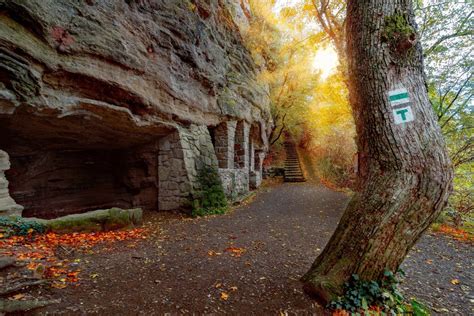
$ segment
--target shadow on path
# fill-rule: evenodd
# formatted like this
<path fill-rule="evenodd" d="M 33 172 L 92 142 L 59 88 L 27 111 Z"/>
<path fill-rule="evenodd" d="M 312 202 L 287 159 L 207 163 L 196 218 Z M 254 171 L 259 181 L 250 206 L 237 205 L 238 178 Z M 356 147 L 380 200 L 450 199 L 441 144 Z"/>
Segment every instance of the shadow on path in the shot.
<path fill-rule="evenodd" d="M 226 215 L 198 219 L 182 218 L 176 215 L 160 214 L 151 216 L 148 224 L 156 228 L 157 232 L 135 248 L 129 248 L 124 244 L 117 245 L 115 249 L 87 255 L 78 255 L 81 260 L 82 277 L 80 287 L 54 291 L 51 295 L 63 299 L 61 304 L 48 307 L 45 311 L 60 314 L 98 313 L 102 315 L 113 315 L 206 313 L 249 314 L 276 314 L 283 311 L 292 314 L 322 314 L 323 310 L 303 293 L 299 279 L 323 248 L 336 226 L 347 200 L 347 196 L 311 183 L 285 184 L 260 190 L 254 202 L 238 208 Z M 452 314 L 469 315 L 469 301 L 460 286 L 453 285 L 448 281 L 456 276 L 465 287 L 467 282 L 472 282 L 472 256 L 467 245 L 463 245 L 441 236 L 428 236 L 423 238 L 404 265 L 409 277 L 408 293 L 416 295 L 436 306 L 446 306 Z M 457 272 L 456 265 L 462 256 L 462 264 L 471 259 L 470 267 L 464 266 L 462 272 Z M 445 286 L 442 293 L 447 292 L 450 296 L 442 295 L 437 298 L 435 290 L 440 284 Z M 434 261 L 430 264 L 425 263 L 428 258 Z M 461 247 L 458 253 L 452 250 Z M 443 252 L 450 253 L 444 257 Z M 96 274 L 94 278 L 88 276 Z"/>

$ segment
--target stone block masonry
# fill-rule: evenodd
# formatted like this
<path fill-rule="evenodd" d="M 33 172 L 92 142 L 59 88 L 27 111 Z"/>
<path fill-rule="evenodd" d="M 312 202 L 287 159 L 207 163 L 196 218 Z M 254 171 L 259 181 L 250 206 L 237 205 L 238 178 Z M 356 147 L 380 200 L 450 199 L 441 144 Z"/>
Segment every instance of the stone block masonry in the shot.
<path fill-rule="evenodd" d="M 213 128 L 209 128 L 204 125 L 192 125 L 188 127 L 179 127 L 172 133 L 160 139 L 159 144 L 158 174 L 159 182 L 159 210 L 185 210 L 190 208 L 192 204 L 193 194 L 201 188 L 198 179 L 199 170 L 208 167 L 218 170 L 226 196 L 231 201 L 235 200 L 249 192 L 250 187 L 255 188 L 261 184 L 261 170 L 265 151 L 260 151 L 250 154 L 254 146 L 250 146 L 250 125 L 246 122 L 226 121 Z M 257 170 L 250 171 L 250 158 L 256 160 L 251 163 Z"/>
<path fill-rule="evenodd" d="M 188 128 L 180 127 L 174 132 L 162 138 L 159 143 L 159 171 L 158 175 L 159 181 L 159 210 L 183 210 L 190 209 L 192 205 L 193 193 L 200 189 L 200 185 L 198 179 L 199 170 L 206 167 L 217 169 L 218 164 L 217 159 L 207 126 L 202 126 L 192 125 Z"/>
<path fill-rule="evenodd" d="M 219 168 L 230 169 L 234 169 L 235 141 L 235 137 L 237 122 L 235 121 L 229 121 L 219 124 L 214 130 L 215 145 L 215 150 L 218 161 Z"/>

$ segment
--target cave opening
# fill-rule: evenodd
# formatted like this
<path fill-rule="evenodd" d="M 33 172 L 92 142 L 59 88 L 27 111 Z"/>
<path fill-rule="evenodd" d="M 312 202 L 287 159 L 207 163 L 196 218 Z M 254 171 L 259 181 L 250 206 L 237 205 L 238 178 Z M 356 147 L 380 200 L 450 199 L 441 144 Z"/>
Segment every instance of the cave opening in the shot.
<path fill-rule="evenodd" d="M 125 132 L 86 120 L 68 118 L 58 119 L 60 123 L 38 117 L 28 118 L 18 115 L 8 118 L 0 117 L 0 148 L 9 154 L 11 167 L 4 173 L 10 182 L 9 187 L 10 194 L 16 202 L 24 207 L 23 217 L 53 218 L 66 215 L 114 207 L 127 209 L 139 207 L 145 210 L 158 210 L 159 187 L 158 178 L 158 170 L 159 138 L 167 133 L 163 130 L 144 133 L 134 132 Z"/>

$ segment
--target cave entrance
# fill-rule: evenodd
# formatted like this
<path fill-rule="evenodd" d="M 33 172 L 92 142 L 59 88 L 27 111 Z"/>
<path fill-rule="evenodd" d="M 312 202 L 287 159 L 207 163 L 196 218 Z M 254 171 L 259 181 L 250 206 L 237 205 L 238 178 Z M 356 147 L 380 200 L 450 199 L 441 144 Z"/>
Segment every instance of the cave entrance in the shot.
<path fill-rule="evenodd" d="M 11 168 L 6 174 L 10 181 L 10 192 L 15 201 L 24 207 L 23 216 L 29 217 L 52 218 L 69 214 L 114 207 L 126 208 L 139 207 L 150 210 L 156 210 L 158 201 L 157 174 L 157 156 L 152 151 L 147 152 L 142 149 L 128 148 L 127 149 L 103 150 L 96 149 L 44 151 L 22 155 L 13 151 L 10 155 Z"/>
<path fill-rule="evenodd" d="M 60 123 L 50 119 L 49 121 L 30 116 L 25 118 L 20 115 L 13 118 L 0 118 L 0 147 L 10 155 L 11 168 L 5 174 L 10 183 L 9 188 L 10 194 L 16 202 L 24 207 L 23 216 L 28 217 L 50 218 L 112 207 L 129 208 L 140 207 L 145 210 L 158 210 L 158 168 L 159 138 L 166 134 L 165 130 L 142 133 L 135 131 L 124 132 L 104 125 L 99 126 L 87 120 L 62 119 Z"/>

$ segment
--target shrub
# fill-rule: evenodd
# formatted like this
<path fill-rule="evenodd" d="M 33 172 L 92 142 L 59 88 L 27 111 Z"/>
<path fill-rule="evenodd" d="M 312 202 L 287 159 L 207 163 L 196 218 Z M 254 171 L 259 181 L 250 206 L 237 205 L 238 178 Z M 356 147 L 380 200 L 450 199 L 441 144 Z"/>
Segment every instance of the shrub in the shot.
<path fill-rule="evenodd" d="M 196 217 L 217 214 L 224 214 L 228 209 L 227 201 L 220 178 L 216 169 L 209 167 L 205 167 L 198 171 L 198 179 L 200 190 L 196 192 L 193 201 L 193 208 L 192 215 Z"/>
<path fill-rule="evenodd" d="M 361 280 L 355 273 L 344 286 L 344 295 L 331 302 L 327 307 L 334 310 L 344 310 L 353 313 L 372 315 L 375 311 L 384 314 L 393 315 L 404 314 L 410 314 L 418 316 L 426 315 L 430 315 L 429 310 L 422 304 L 414 300 L 406 302 L 403 296 L 398 289 L 399 281 L 392 272 L 385 270 L 383 279 L 379 281 L 373 281 Z"/>
<path fill-rule="evenodd" d="M 33 221 L 26 220 L 20 217 L 0 217 L 0 229 L 5 237 L 14 236 L 22 236 L 27 235 L 33 233 L 43 233 L 46 231 L 46 227 L 43 224 Z"/>

